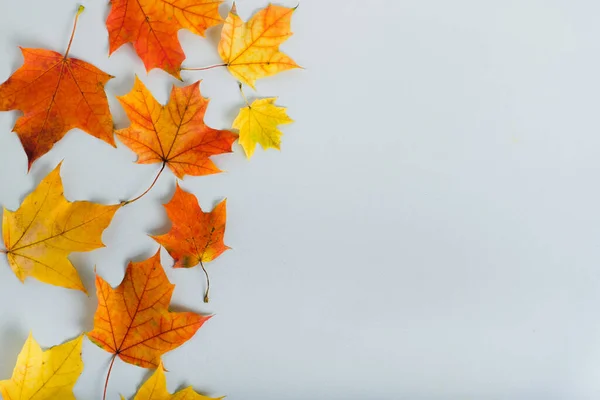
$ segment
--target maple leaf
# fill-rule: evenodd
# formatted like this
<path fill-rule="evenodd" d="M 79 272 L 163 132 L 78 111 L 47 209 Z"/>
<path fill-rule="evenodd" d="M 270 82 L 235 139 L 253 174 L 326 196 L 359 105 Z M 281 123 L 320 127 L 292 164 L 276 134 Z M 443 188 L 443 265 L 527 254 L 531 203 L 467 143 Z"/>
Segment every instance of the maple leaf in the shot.
<path fill-rule="evenodd" d="M 180 79 L 181 64 L 186 57 L 178 40 L 177 34 L 179 30 L 185 28 L 196 34 L 204 36 L 205 30 L 223 22 L 218 11 L 221 0 L 112 0 L 112 7 L 106 23 L 109 33 L 110 55 L 125 43 L 132 42 L 137 53 L 143 61 L 147 71 L 156 68 L 160 68 Z"/>
<path fill-rule="evenodd" d="M 137 163 L 148 164 L 161 162 L 169 167 L 178 178 L 182 178 L 185 174 L 198 176 L 221 172 L 209 158 L 213 155 L 231 152 L 231 146 L 238 136 L 227 130 L 216 130 L 207 126 L 203 120 L 209 101 L 201 96 L 198 82 L 182 88 L 173 87 L 167 106 L 161 106 L 137 77 L 131 93 L 118 98 L 131 121 L 131 126 L 116 132 L 121 141 L 139 155 Z"/>
<path fill-rule="evenodd" d="M 249 159 L 255 151 L 256 144 L 260 144 L 263 149 L 271 148 L 280 149 L 282 132 L 278 129 L 278 125 L 287 124 L 294 122 L 286 113 L 286 109 L 282 107 L 278 107 L 274 105 L 276 98 L 256 99 L 251 105 L 241 109 L 233 124 L 233 128 L 239 130 L 239 142 Z"/>
<path fill-rule="evenodd" d="M 133 400 L 219 400 L 225 397 L 212 398 L 199 394 L 190 387 L 181 390 L 173 394 L 169 394 L 166 384 L 166 379 L 163 366 L 161 364 L 147 381 L 139 389 Z M 125 399 L 122 395 L 120 399 L 124 400 Z"/>
<path fill-rule="evenodd" d="M 226 199 L 219 203 L 212 211 L 207 213 L 203 212 L 195 196 L 184 191 L 177 185 L 175 193 L 170 202 L 164 205 L 169 219 L 172 223 L 172 229 L 166 234 L 152 237 L 168 251 L 175 261 L 174 268 L 190 268 L 200 263 L 207 279 L 207 288 L 204 301 L 208 303 L 209 284 L 208 275 L 203 263 L 211 261 L 231 247 L 226 246 L 223 240 L 226 223 Z"/>
<path fill-rule="evenodd" d="M 81 358 L 82 336 L 70 341 L 43 351 L 30 333 L 20 353 L 11 379 L 0 381 L 0 392 L 4 399 L 34 400 L 76 400 L 72 390 L 83 369 L 83 362 Z"/>
<path fill-rule="evenodd" d="M 45 178 L 40 183 L 34 191 L 27 196 L 17 211 L 12 212 L 4 208 L 3 223 L 3 234 L 6 250 L 2 250 L 7 256 L 10 266 L 18 278 L 23 282 L 28 275 L 45 283 L 85 291 L 84 287 L 74 267 L 68 259 L 69 253 L 90 251 L 104 246 L 101 240 L 102 233 L 110 223 L 119 205 L 106 206 L 84 201 L 70 202 L 64 197 L 59 165 Z"/>
<path fill-rule="evenodd" d="M 34 161 L 49 151 L 71 129 L 78 128 L 114 146 L 113 123 L 104 89 L 105 84 L 113 77 L 88 63 L 68 56 L 77 23 L 77 17 L 70 42 L 65 55 L 53 51 L 42 49 L 21 48 L 25 63 L 5 82 L 0 87 L 0 111 L 19 110 L 25 114 L 18 118 L 13 129 L 18 135 L 28 158 L 28 168 L 30 169 Z M 77 16 L 84 10 L 80 6 Z"/>
<path fill-rule="evenodd" d="M 158 368 L 161 355 L 180 346 L 192 337 L 196 332 L 210 317 L 188 312 L 169 312 L 169 306 L 174 287 L 168 280 L 160 263 L 160 250 L 150 259 L 135 263 L 129 263 L 123 280 L 119 286 L 114 289 L 98 275 L 96 275 L 98 306 L 94 319 L 94 328 L 87 335 L 96 345 L 113 354 L 113 360 L 117 356 L 125 362 L 145 368 Z"/>
<path fill-rule="evenodd" d="M 283 71 L 295 68 L 300 68 L 290 57 L 279 51 L 279 45 L 288 39 L 292 34 L 290 26 L 292 14 L 296 8 L 289 8 L 270 4 L 268 7 L 257 12 L 248 22 L 244 23 L 237 14 L 236 6 L 234 4 L 224 25 L 218 49 L 220 55 L 229 70 L 237 79 L 254 88 L 254 84 L 257 79 L 273 75 Z"/>

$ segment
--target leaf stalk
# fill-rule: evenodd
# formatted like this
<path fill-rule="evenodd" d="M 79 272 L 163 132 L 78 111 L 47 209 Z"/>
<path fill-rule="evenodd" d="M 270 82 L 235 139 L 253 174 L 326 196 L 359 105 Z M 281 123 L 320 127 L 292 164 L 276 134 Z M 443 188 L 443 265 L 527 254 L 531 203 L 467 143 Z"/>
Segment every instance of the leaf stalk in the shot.
<path fill-rule="evenodd" d="M 111 359 L 110 365 L 108 371 L 104 387 L 103 400 L 106 400 L 107 389 L 109 380 L 111 373 L 117 354 L 114 354 Z"/>
<path fill-rule="evenodd" d="M 209 275 L 208 275 L 207 271 L 204 266 L 202 260 L 200 260 L 200 264 L 205 275 L 206 276 L 207 286 L 204 297 L 204 303 L 209 303 L 209 299 L 210 283 Z"/>
<path fill-rule="evenodd" d="M 84 5 L 80 5 L 77 12 L 74 23 L 71 35 L 66 52 L 65 53 L 64 59 L 66 60 L 70 51 L 71 46 L 73 41 L 79 17 L 81 14 L 85 9 Z"/>
<path fill-rule="evenodd" d="M 127 205 L 135 202 L 139 200 L 147 194 L 154 187 L 165 168 L 167 164 L 166 161 L 165 162 L 164 161 L 160 170 L 152 183 L 149 188 L 140 195 L 133 199 L 132 200 L 124 201 L 121 203 L 121 207 L 123 207 Z"/>
<path fill-rule="evenodd" d="M 247 98 L 243 90 L 243 87 L 241 82 L 238 82 L 238 86 L 241 94 L 244 100 L 248 107 L 249 108 L 251 108 L 250 103 L 249 103 Z"/>
<path fill-rule="evenodd" d="M 228 65 L 226 64 L 216 64 L 214 65 L 213 65 L 205 67 L 195 68 L 181 67 L 181 70 L 190 71 L 199 71 L 208 70 L 221 67 L 225 67 Z"/>

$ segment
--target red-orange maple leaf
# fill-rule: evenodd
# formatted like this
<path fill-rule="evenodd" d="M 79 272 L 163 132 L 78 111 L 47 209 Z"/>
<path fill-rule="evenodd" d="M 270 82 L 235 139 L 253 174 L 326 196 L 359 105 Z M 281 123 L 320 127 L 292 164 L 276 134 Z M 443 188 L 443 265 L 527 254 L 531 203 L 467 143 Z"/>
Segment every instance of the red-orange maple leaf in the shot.
<path fill-rule="evenodd" d="M 206 29 L 223 22 L 218 11 L 221 0 L 112 0 L 112 7 L 106 23 L 109 32 L 110 50 L 111 54 L 125 43 L 132 42 L 137 53 L 143 61 L 147 71 L 159 67 L 180 80 L 181 63 L 186 58 L 177 37 L 178 30 L 185 28 L 196 34 L 203 36 Z"/>
<path fill-rule="evenodd" d="M 104 89 L 105 84 L 113 77 L 88 63 L 68 56 L 77 22 L 77 18 L 65 56 L 51 50 L 39 49 L 21 48 L 24 58 L 24 64 L 5 82 L 0 87 L 0 111 L 19 110 L 25 114 L 17 120 L 13 130 L 18 134 L 28 158 L 29 169 L 34 161 L 46 153 L 71 129 L 78 128 L 114 146 L 113 123 Z M 77 16 L 84 10 L 81 6 Z"/>
<path fill-rule="evenodd" d="M 114 289 L 105 281 L 100 276 L 96 275 L 98 306 L 94 319 L 94 329 L 87 334 L 91 341 L 103 349 L 113 354 L 105 385 L 104 397 L 114 361 L 117 356 L 126 362 L 146 368 L 157 368 L 161 362 L 160 357 L 165 353 L 178 347 L 191 338 L 210 317 L 190 312 L 170 312 L 169 306 L 174 287 L 168 280 L 160 263 L 160 250 L 154 256 L 147 260 L 135 263 L 129 263 L 122 283 Z"/>
<path fill-rule="evenodd" d="M 197 176 L 221 172 L 209 158 L 213 155 L 231 152 L 231 146 L 238 136 L 227 130 L 216 130 L 207 126 L 203 119 L 210 100 L 201 97 L 198 82 L 182 88 L 173 87 L 168 105 L 164 106 L 157 102 L 149 91 L 137 77 L 132 91 L 119 99 L 131 122 L 131 126 L 116 132 L 121 141 L 140 156 L 137 162 L 142 164 L 161 163 L 168 165 L 178 178 L 182 178 L 185 174 Z"/>
<path fill-rule="evenodd" d="M 170 312 L 169 306 L 174 287 L 168 280 L 160 263 L 160 251 L 144 262 L 129 263 L 123 281 L 115 290 L 97 274 L 96 279 L 98 306 L 94 320 L 94 328 L 87 336 L 101 348 L 117 356 L 126 362 L 146 368 L 155 368 L 159 366 L 161 355 L 178 347 L 191 338 L 196 332 L 210 317 L 188 312 Z"/>
<path fill-rule="evenodd" d="M 208 275 L 202 263 L 212 261 L 230 248 L 224 244 L 224 237 L 226 222 L 226 200 L 221 201 L 211 212 L 206 213 L 202 211 L 195 196 L 184 191 L 177 185 L 175 194 L 170 202 L 164 205 L 168 216 L 172 223 L 172 229 L 166 234 L 152 237 L 163 246 L 175 260 L 174 268 L 190 268 L 200 264 L 206 274 L 208 283 Z M 208 285 L 204 302 L 208 302 Z"/>

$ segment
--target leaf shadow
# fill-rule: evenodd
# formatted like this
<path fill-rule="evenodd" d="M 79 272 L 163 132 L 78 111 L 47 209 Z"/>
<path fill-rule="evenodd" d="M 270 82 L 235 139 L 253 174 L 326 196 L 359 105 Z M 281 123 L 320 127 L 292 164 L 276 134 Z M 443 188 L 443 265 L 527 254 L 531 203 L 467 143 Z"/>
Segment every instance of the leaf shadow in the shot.
<path fill-rule="evenodd" d="M 170 179 L 169 182 L 169 186 L 167 191 L 159 196 L 159 200 L 161 205 L 161 210 L 162 208 L 164 212 L 164 208 L 162 206 L 170 201 L 174 195 L 176 186 L 180 180 L 176 178 L 177 179 Z M 169 175 L 173 178 L 175 176 L 171 173 L 167 175 Z"/>
<path fill-rule="evenodd" d="M 218 46 L 221 38 L 221 34 L 223 25 L 222 24 L 217 26 L 211 27 L 207 29 L 205 34 L 205 38 L 211 45 L 217 58 L 217 60 L 220 60 L 220 57 L 218 53 Z"/>
<path fill-rule="evenodd" d="M 39 41 L 36 37 L 35 39 L 31 37 L 18 35 L 9 35 L 8 41 L 11 47 L 11 52 L 14 51 L 16 56 L 8 57 L 7 58 L 11 59 L 11 69 L 14 73 L 17 69 L 24 64 L 24 59 L 19 47 L 26 48 L 46 48 L 42 41 Z M 49 49 L 53 51 L 55 50 Z"/>
<path fill-rule="evenodd" d="M 0 376 L 7 377 L 11 376 L 13 368 L 16 363 L 18 355 L 27 337 L 27 332 L 20 327 L 11 325 L 9 326 L 5 326 L 0 333 L 1 342 L 3 351 L 1 356 L 4 362 L 0 363 Z"/>
<path fill-rule="evenodd" d="M 202 312 L 194 308 L 178 304 L 171 304 L 169 307 L 169 311 L 174 312 L 187 312 L 197 314 L 203 316 L 214 316 L 214 314 L 212 313 Z M 202 298 L 203 294 L 200 294 L 199 299 L 202 300 Z"/>
<path fill-rule="evenodd" d="M 106 85 L 106 91 L 111 94 L 111 98 L 109 100 L 110 109 L 113 116 L 113 121 L 114 129 L 120 129 L 129 126 L 130 121 L 120 103 L 116 99 L 116 97 L 122 96 L 131 91 L 135 80 L 135 73 L 129 73 L 127 74 L 118 74 L 114 78 L 110 79 Z"/>
<path fill-rule="evenodd" d="M 73 253 L 68 257 L 69 259 L 79 275 L 82 282 L 88 293 L 85 300 L 82 303 L 82 308 L 78 322 L 82 328 L 83 333 L 92 329 L 95 310 L 97 303 L 97 299 L 95 287 L 95 273 L 93 268 L 88 263 L 87 256 L 83 253 Z"/>
<path fill-rule="evenodd" d="M 233 122 L 239 113 L 241 108 L 245 106 L 245 105 L 243 101 L 236 105 L 229 105 L 224 113 L 227 121 L 231 121 Z M 248 99 L 250 103 L 253 101 L 254 97 L 252 96 L 248 96 Z"/>
<path fill-rule="evenodd" d="M 129 259 L 125 264 L 123 268 L 123 276 L 125 273 L 126 269 L 130 262 L 142 262 L 147 260 L 156 254 L 156 252 L 160 250 L 160 247 L 157 243 L 156 247 L 152 247 L 147 249 L 147 250 L 140 252 L 136 255 L 129 258 Z"/>

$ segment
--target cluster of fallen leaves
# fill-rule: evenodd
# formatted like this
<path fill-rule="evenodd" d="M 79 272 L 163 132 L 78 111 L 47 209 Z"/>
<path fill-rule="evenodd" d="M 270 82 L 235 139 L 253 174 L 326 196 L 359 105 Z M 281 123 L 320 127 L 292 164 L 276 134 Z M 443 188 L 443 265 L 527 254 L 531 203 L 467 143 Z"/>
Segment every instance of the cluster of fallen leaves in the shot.
<path fill-rule="evenodd" d="M 259 98 L 249 104 L 242 90 L 242 83 L 254 88 L 256 80 L 299 66 L 278 47 L 292 35 L 290 25 L 294 8 L 271 5 L 259 11 L 247 22 L 241 21 L 234 3 L 225 21 L 219 14 L 220 0 L 113 0 L 106 23 L 111 53 L 130 42 L 148 70 L 159 68 L 181 80 L 181 72 L 226 67 L 240 83 L 240 94 L 246 104 L 232 123 L 233 130 L 210 128 L 203 120 L 210 101 L 201 96 L 199 81 L 184 87 L 173 86 L 168 104 L 162 106 L 137 76 L 131 93 L 118 98 L 130 121 L 128 128 L 115 131 L 104 85 L 113 77 L 84 61 L 69 57 L 79 16 L 85 8 L 79 7 L 65 55 L 50 50 L 21 48 L 25 63 L 0 87 L 0 110 L 18 110 L 22 112 L 14 127 L 27 157 L 28 167 L 45 154 L 71 129 L 78 128 L 114 146 L 114 136 L 139 156 L 137 163 L 162 165 L 151 187 L 136 198 L 111 205 L 102 205 L 87 201 L 70 201 L 65 198 L 59 165 L 26 197 L 16 211 L 4 210 L 2 228 L 5 249 L 1 250 L 18 279 L 24 282 L 28 276 L 53 285 L 88 292 L 68 257 L 70 253 L 91 251 L 103 246 L 102 235 L 117 211 L 140 199 L 149 192 L 167 166 L 179 180 L 186 175 L 199 176 L 222 172 L 211 160 L 212 156 L 231 152 L 237 139 L 249 159 L 259 143 L 263 148 L 280 148 L 282 133 L 278 126 L 292 122 L 284 108 L 275 105 L 276 98 Z M 159 252 L 146 261 L 129 263 L 121 284 L 113 289 L 100 275 L 96 275 L 97 308 L 92 330 L 71 341 L 44 351 L 30 334 L 19 356 L 12 378 L 0 382 L 0 392 L 5 399 L 74 399 L 73 388 L 83 369 L 81 350 L 84 336 L 112 355 L 104 389 L 104 399 L 112 366 L 116 359 L 156 371 L 139 389 L 135 400 L 189 399 L 211 400 L 189 388 L 173 394 L 168 394 L 161 356 L 187 342 L 210 317 L 192 312 L 171 312 L 169 308 L 174 287 L 165 276 Z M 177 186 L 171 201 L 164 206 L 171 225 L 169 232 L 151 237 L 174 258 L 174 268 L 189 268 L 200 265 L 206 274 L 207 284 L 204 301 L 208 302 L 209 279 L 204 264 L 218 257 L 229 248 L 224 242 L 226 219 L 226 202 L 222 201 L 210 212 L 203 211 L 194 195 Z M 181 28 L 202 36 L 208 28 L 223 24 L 218 50 L 224 64 L 201 68 L 182 67 L 185 56 L 176 35 Z"/>

